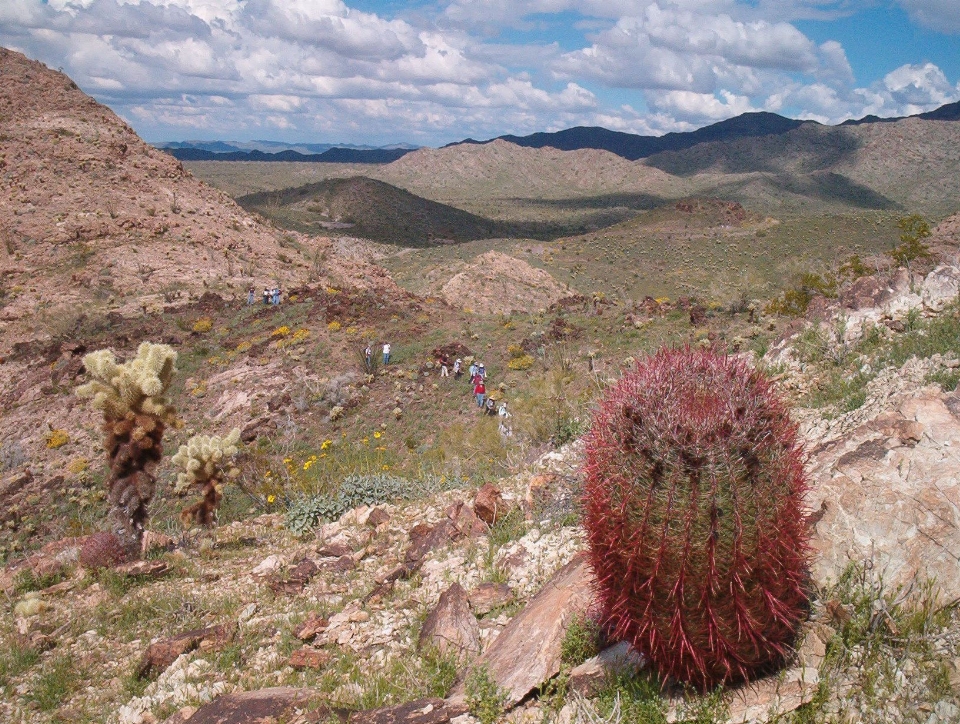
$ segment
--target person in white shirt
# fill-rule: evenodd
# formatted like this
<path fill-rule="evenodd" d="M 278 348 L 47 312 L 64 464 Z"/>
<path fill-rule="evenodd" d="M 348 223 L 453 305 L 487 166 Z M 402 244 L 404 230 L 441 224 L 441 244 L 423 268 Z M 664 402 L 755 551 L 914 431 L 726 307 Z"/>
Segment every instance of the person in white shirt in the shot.
<path fill-rule="evenodd" d="M 384 343 L 382 350 L 383 358 L 383 363 L 385 366 L 389 364 L 391 353 L 391 345 L 388 343 Z"/>

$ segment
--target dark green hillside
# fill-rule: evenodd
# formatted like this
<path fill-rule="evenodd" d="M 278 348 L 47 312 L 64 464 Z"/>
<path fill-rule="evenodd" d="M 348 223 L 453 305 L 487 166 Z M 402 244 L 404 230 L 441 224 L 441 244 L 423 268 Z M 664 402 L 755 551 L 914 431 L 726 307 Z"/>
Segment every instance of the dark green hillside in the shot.
<path fill-rule="evenodd" d="M 243 207 L 266 216 L 282 227 L 320 235 L 330 228 L 341 234 L 360 237 L 400 246 L 421 247 L 486 238 L 498 235 L 502 225 L 448 205 L 428 200 L 386 183 L 365 177 L 326 180 L 280 191 L 262 192 L 240 197 L 238 201 Z"/>

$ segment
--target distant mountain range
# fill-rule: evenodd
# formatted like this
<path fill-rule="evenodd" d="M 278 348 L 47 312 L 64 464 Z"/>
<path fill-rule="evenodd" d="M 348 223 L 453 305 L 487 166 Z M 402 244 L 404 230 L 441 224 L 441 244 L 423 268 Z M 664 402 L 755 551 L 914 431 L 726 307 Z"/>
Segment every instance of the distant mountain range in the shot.
<path fill-rule="evenodd" d="M 295 162 L 385 164 L 396 160 L 415 149 L 403 148 L 363 149 L 337 147 L 331 147 L 320 153 L 304 153 L 290 149 L 274 152 L 255 150 L 214 151 L 204 148 L 168 145 L 160 149 L 182 161 L 240 161 Z M 218 142 L 207 145 L 216 145 Z"/>
<path fill-rule="evenodd" d="M 741 139 L 782 135 L 807 124 L 821 126 L 818 122 L 790 119 L 770 112 L 753 112 L 744 114 L 689 132 L 673 132 L 660 136 L 645 136 L 609 130 L 601 127 L 576 127 L 556 132 L 539 132 L 525 136 L 505 135 L 485 141 L 470 139 L 448 144 L 444 148 L 467 144 L 482 145 L 499 139 L 523 147 L 538 148 L 550 147 L 566 151 L 586 149 L 605 150 L 632 161 L 643 159 L 662 153 L 682 151 L 704 143 L 737 141 Z M 376 148 L 342 144 L 288 144 L 268 141 L 234 142 L 212 141 L 188 141 L 156 144 L 161 149 L 183 161 L 279 161 L 388 164 L 417 149 L 408 143 Z M 960 100 L 928 112 L 906 117 L 885 118 L 869 115 L 863 118 L 844 122 L 841 127 L 879 123 L 890 123 L 913 117 L 925 120 L 960 121 Z"/>
<path fill-rule="evenodd" d="M 637 160 L 668 151 L 682 151 L 703 143 L 733 141 L 745 138 L 786 134 L 804 124 L 822 125 L 814 121 L 793 120 L 770 112 L 751 112 L 689 132 L 673 132 L 660 136 L 644 136 L 614 131 L 599 127 L 576 127 L 552 133 L 540 132 L 525 136 L 504 135 L 487 141 L 466 140 L 450 144 L 446 147 L 464 144 L 484 144 L 496 140 L 502 140 L 521 146 L 536 148 L 550 147 L 562 150 L 596 149 L 605 150 L 630 160 Z M 955 102 L 931 111 L 914 116 L 925 120 L 960 121 L 960 102 Z M 903 117 L 889 118 L 868 116 L 861 119 L 846 121 L 843 125 L 858 125 L 903 120 Z"/>

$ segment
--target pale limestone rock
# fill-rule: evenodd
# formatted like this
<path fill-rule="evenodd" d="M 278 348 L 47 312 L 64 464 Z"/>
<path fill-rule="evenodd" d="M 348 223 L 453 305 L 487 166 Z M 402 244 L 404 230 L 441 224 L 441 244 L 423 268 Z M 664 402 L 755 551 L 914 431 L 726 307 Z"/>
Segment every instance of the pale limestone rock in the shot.
<path fill-rule="evenodd" d="M 952 395 L 922 393 L 901 403 L 896 411 L 899 422 L 887 414 L 854 430 L 850 434 L 813 451 L 810 466 L 812 488 L 807 502 L 813 513 L 813 578 L 820 586 L 836 580 L 850 562 L 870 560 L 888 587 L 907 586 L 916 578 L 935 578 L 946 601 L 960 597 L 960 470 L 960 421 L 951 410 L 960 410 L 960 400 Z M 899 429 L 908 440 L 899 439 Z"/>

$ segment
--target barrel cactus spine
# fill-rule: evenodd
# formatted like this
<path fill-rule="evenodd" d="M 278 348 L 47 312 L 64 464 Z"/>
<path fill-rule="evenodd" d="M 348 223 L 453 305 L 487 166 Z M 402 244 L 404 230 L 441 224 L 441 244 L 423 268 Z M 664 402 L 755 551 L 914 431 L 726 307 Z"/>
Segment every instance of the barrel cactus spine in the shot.
<path fill-rule="evenodd" d="M 762 373 L 716 350 L 683 348 L 658 352 L 625 374 L 601 402 L 586 440 L 584 519 L 603 623 L 612 638 L 630 641 L 662 675 L 704 690 L 718 685 L 753 679 L 785 660 L 807 608 L 808 536 L 803 501 L 806 486 L 802 446 L 784 405 Z"/>

